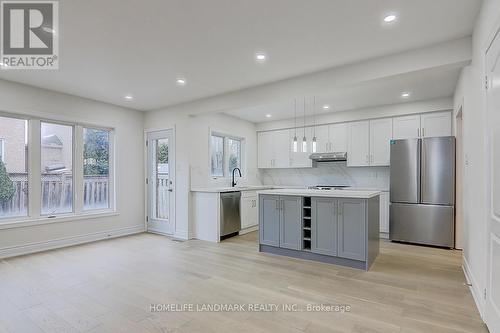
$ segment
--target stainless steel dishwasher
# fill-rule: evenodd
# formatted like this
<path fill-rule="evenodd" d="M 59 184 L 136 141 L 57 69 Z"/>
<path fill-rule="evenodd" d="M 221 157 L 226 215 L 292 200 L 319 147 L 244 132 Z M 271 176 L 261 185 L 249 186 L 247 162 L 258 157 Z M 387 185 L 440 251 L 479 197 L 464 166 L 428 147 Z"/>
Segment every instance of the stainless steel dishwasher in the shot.
<path fill-rule="evenodd" d="M 241 196 L 241 191 L 234 191 L 232 192 L 224 192 L 220 193 L 220 235 L 221 239 L 232 234 L 239 232 L 241 229 L 240 204 Z"/>

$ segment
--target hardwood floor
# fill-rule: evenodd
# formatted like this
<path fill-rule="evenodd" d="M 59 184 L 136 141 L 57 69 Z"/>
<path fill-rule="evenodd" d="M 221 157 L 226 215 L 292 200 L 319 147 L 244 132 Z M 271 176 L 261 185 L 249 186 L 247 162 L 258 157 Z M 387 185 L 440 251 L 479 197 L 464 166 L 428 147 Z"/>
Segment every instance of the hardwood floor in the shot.
<path fill-rule="evenodd" d="M 257 253 L 257 233 L 251 233 L 216 244 L 200 241 L 177 242 L 163 236 L 143 234 L 25 256 L 0 261 L 0 332 L 276 332 L 487 332 L 476 309 L 461 269 L 461 252 L 383 242 L 380 255 L 371 270 L 367 272 L 343 267 Z M 248 304 L 295 304 L 306 310 L 306 304 L 350 305 L 350 312 L 187 312 L 151 312 L 150 304 L 184 304 L 203 305 L 209 303 L 241 304 L 248 310 Z"/>

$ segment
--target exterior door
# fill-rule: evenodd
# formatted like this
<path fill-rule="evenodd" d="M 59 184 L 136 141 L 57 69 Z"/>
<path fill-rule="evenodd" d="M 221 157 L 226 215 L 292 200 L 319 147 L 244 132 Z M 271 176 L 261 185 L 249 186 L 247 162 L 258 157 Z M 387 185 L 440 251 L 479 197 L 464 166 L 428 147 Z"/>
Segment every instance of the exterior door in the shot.
<path fill-rule="evenodd" d="M 488 80 L 487 99 L 488 110 L 487 119 L 487 123 L 489 127 L 489 167 L 490 171 L 487 176 L 490 196 L 488 215 L 489 216 L 487 241 L 488 245 L 487 278 L 487 285 L 485 313 L 485 320 L 491 333 L 500 333 L 500 220 L 500 29 L 494 39 L 486 54 L 486 67 Z"/>
<path fill-rule="evenodd" d="M 173 221 L 175 196 L 174 192 L 175 176 L 175 170 L 173 134 L 173 130 L 167 130 L 163 131 L 151 132 L 147 134 L 147 188 L 148 200 L 147 231 L 164 234 L 173 234 L 174 229 L 174 225 Z"/>

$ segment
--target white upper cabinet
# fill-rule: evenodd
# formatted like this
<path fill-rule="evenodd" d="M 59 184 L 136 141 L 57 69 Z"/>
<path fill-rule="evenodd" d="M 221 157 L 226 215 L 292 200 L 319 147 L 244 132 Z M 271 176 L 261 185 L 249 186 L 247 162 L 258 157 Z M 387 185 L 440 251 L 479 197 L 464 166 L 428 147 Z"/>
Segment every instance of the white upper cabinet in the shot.
<path fill-rule="evenodd" d="M 278 130 L 280 131 L 258 132 L 258 168 L 285 168 L 289 167 L 290 157 L 290 151 L 289 130 Z"/>
<path fill-rule="evenodd" d="M 290 153 L 289 157 L 290 162 L 289 163 L 291 168 L 303 168 L 312 167 L 312 161 L 309 157 L 312 152 L 312 146 L 313 128 L 309 127 L 306 127 L 305 134 L 307 141 L 306 147 L 306 151 L 303 151 L 303 146 L 304 128 L 298 128 L 296 133 L 298 141 L 297 148 L 297 152 L 293 152 L 293 141 L 295 134 L 295 130 L 290 130 L 289 133 L 288 145 Z"/>
<path fill-rule="evenodd" d="M 273 148 L 273 168 L 285 168 L 289 167 L 289 161 L 290 157 L 289 150 L 290 152 L 289 130 L 282 130 L 278 131 L 273 131 L 273 138 L 271 144 Z"/>
<path fill-rule="evenodd" d="M 452 136 L 452 127 L 451 112 L 435 112 L 437 113 L 421 114 L 421 137 L 431 137 Z"/>
<path fill-rule="evenodd" d="M 393 139 L 402 139 L 419 138 L 421 134 L 420 127 L 420 121 L 421 123 L 420 115 L 412 115 L 408 116 L 398 117 L 393 118 Z"/>
<path fill-rule="evenodd" d="M 317 142 L 317 153 L 325 153 L 330 152 L 329 147 L 330 149 L 329 129 L 329 125 L 320 125 L 322 126 L 317 126 L 315 130 L 316 134 Z"/>
<path fill-rule="evenodd" d="M 436 112 L 417 115 L 398 117 L 393 118 L 393 133 L 394 139 L 403 139 L 418 138 L 431 137 L 452 136 L 452 125 L 451 112 L 446 111 L 444 112 Z"/>
<path fill-rule="evenodd" d="M 363 121 L 359 122 L 353 122 L 348 124 L 348 143 L 347 166 L 369 166 L 370 142 L 370 134 L 369 136 L 370 122 L 368 121 Z"/>
<path fill-rule="evenodd" d="M 321 125 L 314 127 L 306 127 L 307 149 L 304 153 L 302 143 L 304 135 L 304 128 L 297 128 L 298 152 L 293 152 L 293 138 L 295 134 L 295 129 L 258 132 L 258 168 L 305 168 L 312 167 L 312 162 L 309 157 L 312 152 L 312 140 L 315 134 L 317 141 L 316 153 L 347 152 L 347 165 L 351 167 L 370 166 L 390 166 L 390 139 L 407 139 L 429 137 L 452 136 L 452 115 L 450 111 L 445 112 L 436 112 L 397 117 L 327 125 Z"/>
<path fill-rule="evenodd" d="M 272 168 L 273 155 L 273 151 L 272 142 L 273 132 L 258 132 L 258 168 Z"/>
<path fill-rule="evenodd" d="M 373 120 L 370 121 L 370 166 L 390 166 L 390 141 L 392 138 L 392 126 L 393 128 L 392 118 L 383 119 Z"/>
<path fill-rule="evenodd" d="M 317 149 L 317 153 L 343 152 L 347 151 L 347 123 L 339 123 L 341 124 L 324 125 L 316 126 Z"/>
<path fill-rule="evenodd" d="M 339 124 L 334 124 L 329 126 L 329 138 L 330 148 L 329 152 L 347 152 L 347 140 L 348 136 L 347 131 L 347 123 L 341 123 Z"/>

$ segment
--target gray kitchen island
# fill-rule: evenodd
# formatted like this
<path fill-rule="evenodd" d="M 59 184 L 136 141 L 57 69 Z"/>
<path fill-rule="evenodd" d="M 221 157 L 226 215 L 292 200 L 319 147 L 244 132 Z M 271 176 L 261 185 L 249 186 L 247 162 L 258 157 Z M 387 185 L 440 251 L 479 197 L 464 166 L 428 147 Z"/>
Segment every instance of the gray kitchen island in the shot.
<path fill-rule="evenodd" d="M 380 192 L 374 191 L 330 190 L 331 191 L 302 189 L 278 189 L 259 191 L 259 251 L 269 253 L 303 259 L 312 260 L 367 270 L 371 267 L 379 252 L 379 198 Z"/>

